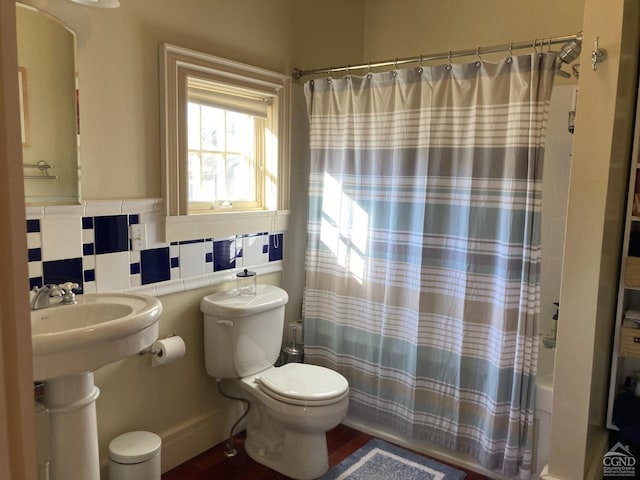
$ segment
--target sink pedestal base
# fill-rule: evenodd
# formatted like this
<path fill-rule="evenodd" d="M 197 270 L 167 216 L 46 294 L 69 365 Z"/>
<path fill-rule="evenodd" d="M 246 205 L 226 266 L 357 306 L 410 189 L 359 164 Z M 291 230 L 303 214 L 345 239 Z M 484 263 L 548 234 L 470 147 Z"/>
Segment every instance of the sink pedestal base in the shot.
<path fill-rule="evenodd" d="M 51 451 L 50 480 L 100 480 L 100 472 L 96 412 L 95 401 L 99 395 L 99 389 L 95 386 L 93 372 L 83 373 L 58 377 L 45 381 L 45 392 L 42 403 L 49 410 Z"/>

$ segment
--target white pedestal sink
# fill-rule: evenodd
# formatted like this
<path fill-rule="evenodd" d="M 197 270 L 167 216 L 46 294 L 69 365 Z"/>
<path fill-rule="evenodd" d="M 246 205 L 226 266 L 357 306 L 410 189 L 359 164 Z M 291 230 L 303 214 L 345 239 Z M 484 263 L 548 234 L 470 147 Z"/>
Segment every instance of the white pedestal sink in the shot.
<path fill-rule="evenodd" d="M 50 439 L 52 456 L 50 470 L 50 480 L 100 480 L 97 428 L 95 402 L 100 390 L 94 385 L 93 371 L 97 368 L 138 353 L 151 345 L 158 337 L 158 320 L 162 311 L 162 305 L 157 298 L 139 294 L 107 293 L 77 296 L 78 303 L 74 305 L 60 305 L 33 311 L 31 315 L 34 379 L 45 382 L 45 394 L 42 402 L 50 412 Z"/>

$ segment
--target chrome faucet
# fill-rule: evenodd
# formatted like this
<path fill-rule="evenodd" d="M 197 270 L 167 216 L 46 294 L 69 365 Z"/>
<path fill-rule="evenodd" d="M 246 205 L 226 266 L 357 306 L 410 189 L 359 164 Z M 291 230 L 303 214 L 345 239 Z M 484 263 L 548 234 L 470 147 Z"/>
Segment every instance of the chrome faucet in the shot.
<path fill-rule="evenodd" d="M 36 310 L 50 307 L 50 298 L 55 297 L 61 297 L 64 295 L 64 291 L 56 285 L 51 284 L 47 284 L 40 288 L 36 286 L 32 290 L 36 293 L 31 301 L 31 310 Z"/>
<path fill-rule="evenodd" d="M 77 283 L 68 282 L 59 285 L 51 284 L 47 284 L 40 288 L 36 286 L 33 290 L 35 294 L 31 302 L 31 309 L 36 310 L 50 307 L 50 299 L 53 298 L 61 297 L 60 304 L 64 305 L 75 304 L 77 303 L 73 289 L 78 287 Z"/>

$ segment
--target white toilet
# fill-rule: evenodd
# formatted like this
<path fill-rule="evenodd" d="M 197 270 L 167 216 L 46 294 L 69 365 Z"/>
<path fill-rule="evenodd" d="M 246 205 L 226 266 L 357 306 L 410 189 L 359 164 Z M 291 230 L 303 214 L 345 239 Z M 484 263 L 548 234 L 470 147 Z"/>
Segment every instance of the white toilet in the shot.
<path fill-rule="evenodd" d="M 245 449 L 254 460 L 291 478 L 303 480 L 318 478 L 328 470 L 328 458 L 325 433 L 340 423 L 346 415 L 348 404 L 348 382 L 342 375 L 325 367 L 295 363 L 274 367 L 280 352 L 284 320 L 284 307 L 289 297 L 283 289 L 269 285 L 258 285 L 256 295 L 238 295 L 236 289 L 203 297 L 200 310 L 204 313 L 204 348 L 207 373 L 217 379 L 233 379 L 252 404 L 247 419 Z"/>

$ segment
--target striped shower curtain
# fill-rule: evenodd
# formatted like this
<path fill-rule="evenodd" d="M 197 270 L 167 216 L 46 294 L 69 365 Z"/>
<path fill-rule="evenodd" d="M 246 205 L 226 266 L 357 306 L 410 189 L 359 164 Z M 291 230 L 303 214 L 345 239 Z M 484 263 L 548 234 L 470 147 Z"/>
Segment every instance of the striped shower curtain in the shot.
<path fill-rule="evenodd" d="M 545 129 L 553 78 L 554 52 L 509 57 L 495 64 L 483 61 L 309 81 L 305 86 L 310 125 L 311 165 L 304 307 L 305 361 L 336 369 L 348 378 L 351 390 L 349 414 L 385 426 L 408 438 L 422 439 L 475 457 L 486 469 L 529 479 L 531 467 L 536 364 L 538 344 L 541 187 Z"/>

